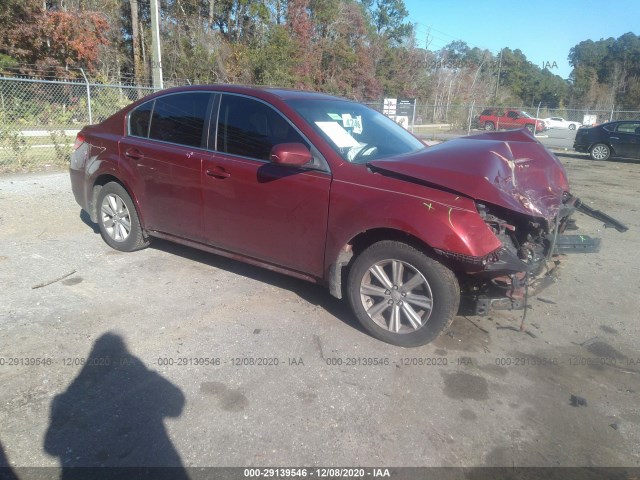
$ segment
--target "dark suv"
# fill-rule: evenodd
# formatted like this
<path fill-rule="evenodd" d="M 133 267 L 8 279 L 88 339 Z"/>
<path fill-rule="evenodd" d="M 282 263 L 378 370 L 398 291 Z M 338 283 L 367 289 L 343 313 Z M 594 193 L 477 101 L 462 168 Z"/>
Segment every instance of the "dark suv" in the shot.
<path fill-rule="evenodd" d="M 587 128 L 581 128 L 577 131 L 573 147 L 578 152 L 589 153 L 592 159 L 597 160 L 606 160 L 612 157 L 622 157 L 640 159 L 640 120 L 633 121 L 618 121 Z"/>

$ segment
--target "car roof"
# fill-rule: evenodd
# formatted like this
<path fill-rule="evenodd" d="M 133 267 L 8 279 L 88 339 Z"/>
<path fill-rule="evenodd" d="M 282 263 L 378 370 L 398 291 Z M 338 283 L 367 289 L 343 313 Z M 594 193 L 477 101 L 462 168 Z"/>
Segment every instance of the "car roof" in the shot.
<path fill-rule="evenodd" d="M 313 100 L 331 100 L 354 101 L 348 99 L 318 92 L 285 88 L 255 86 L 245 85 L 214 84 L 205 84 L 201 85 L 192 85 L 175 87 L 160 91 L 154 96 L 174 93 L 196 91 L 206 91 L 234 93 L 247 95 L 265 99 L 273 99 L 274 97 L 283 101 L 296 99 Z"/>

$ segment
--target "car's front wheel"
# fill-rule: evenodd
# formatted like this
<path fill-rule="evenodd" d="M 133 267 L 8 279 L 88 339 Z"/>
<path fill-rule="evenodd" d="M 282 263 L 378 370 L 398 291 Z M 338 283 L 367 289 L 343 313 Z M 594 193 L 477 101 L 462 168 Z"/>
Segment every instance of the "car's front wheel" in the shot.
<path fill-rule="evenodd" d="M 491 131 L 495 130 L 495 124 L 492 122 L 485 122 L 484 127 L 485 130 L 487 131 Z"/>
<path fill-rule="evenodd" d="M 606 160 L 611 156 L 611 151 L 608 145 L 604 144 L 596 144 L 591 148 L 590 155 L 592 159 L 597 160 Z"/>
<path fill-rule="evenodd" d="M 451 324 L 457 312 L 460 299 L 460 291 L 458 282 L 453 272 L 443 265 L 410 245 L 395 241 L 382 241 L 372 245 L 357 256 L 348 276 L 347 293 L 352 310 L 365 329 L 375 337 L 390 344 L 406 347 L 415 347 L 431 342 Z"/>
<path fill-rule="evenodd" d="M 106 243 L 116 250 L 130 252 L 147 247 L 150 242 L 143 232 L 134 203 L 127 191 L 119 183 L 111 182 L 102 187 L 99 192 L 96 204 L 99 228 L 102 236 Z"/>

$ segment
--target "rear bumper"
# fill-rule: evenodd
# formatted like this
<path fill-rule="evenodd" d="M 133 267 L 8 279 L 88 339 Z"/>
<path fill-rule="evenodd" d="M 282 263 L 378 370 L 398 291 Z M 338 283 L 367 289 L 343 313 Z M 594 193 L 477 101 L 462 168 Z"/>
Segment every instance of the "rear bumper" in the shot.
<path fill-rule="evenodd" d="M 87 194 L 86 189 L 85 174 L 84 170 L 79 170 L 71 168 L 69 169 L 71 185 L 73 194 L 76 201 L 84 210 L 87 210 Z"/>

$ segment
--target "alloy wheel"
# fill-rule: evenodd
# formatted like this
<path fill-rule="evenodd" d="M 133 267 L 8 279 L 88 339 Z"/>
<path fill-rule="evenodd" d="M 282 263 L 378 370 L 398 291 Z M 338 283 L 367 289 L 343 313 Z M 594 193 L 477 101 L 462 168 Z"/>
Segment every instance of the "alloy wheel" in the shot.
<path fill-rule="evenodd" d="M 395 259 L 389 259 L 378 262 L 371 266 L 363 277 L 360 286 L 360 296 L 364 309 L 371 320 L 381 327 L 393 333 L 405 334 L 414 332 L 422 327 L 427 323 L 433 309 L 433 295 L 429 284 L 423 275 L 412 265 L 406 262 Z"/>
<path fill-rule="evenodd" d="M 131 219 L 129 211 L 125 203 L 121 197 L 114 193 L 109 193 L 103 200 L 101 207 L 102 222 L 106 232 L 114 241 L 123 242 L 128 238 L 131 232 Z"/>

